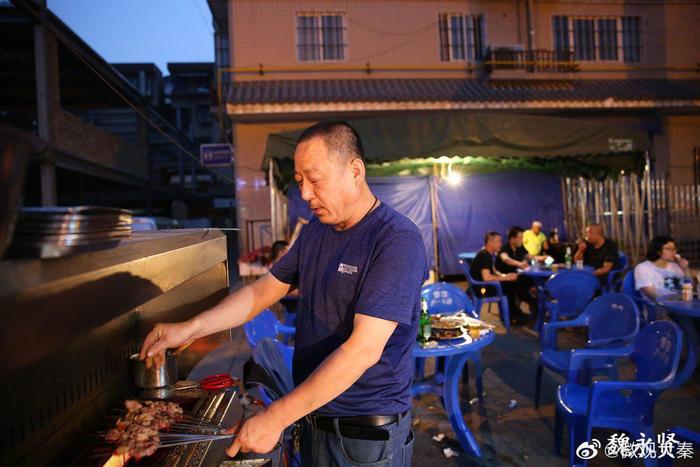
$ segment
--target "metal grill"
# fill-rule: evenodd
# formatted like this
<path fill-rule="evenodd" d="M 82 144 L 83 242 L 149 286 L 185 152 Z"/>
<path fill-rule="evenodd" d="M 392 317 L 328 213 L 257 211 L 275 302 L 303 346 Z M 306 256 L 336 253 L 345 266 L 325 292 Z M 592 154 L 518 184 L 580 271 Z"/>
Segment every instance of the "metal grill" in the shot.
<path fill-rule="evenodd" d="M 9 409 L 10 413 L 3 417 L 3 423 L 0 427 L 0 459 L 4 465 L 13 464 L 30 452 L 45 439 L 54 437 L 58 426 L 68 426 L 68 431 L 72 431 L 70 424 L 80 425 L 87 422 L 83 410 L 93 404 L 100 405 L 100 400 L 114 383 L 124 386 L 127 370 L 126 363 L 129 355 L 136 351 L 137 346 L 134 342 L 114 351 L 111 357 L 100 364 L 89 368 L 75 378 L 70 378 L 63 381 L 57 380 L 51 390 L 42 390 L 45 380 L 35 387 L 30 387 L 27 381 L 23 380 L 21 384 L 28 386 L 24 395 L 14 398 L 20 402 Z"/>

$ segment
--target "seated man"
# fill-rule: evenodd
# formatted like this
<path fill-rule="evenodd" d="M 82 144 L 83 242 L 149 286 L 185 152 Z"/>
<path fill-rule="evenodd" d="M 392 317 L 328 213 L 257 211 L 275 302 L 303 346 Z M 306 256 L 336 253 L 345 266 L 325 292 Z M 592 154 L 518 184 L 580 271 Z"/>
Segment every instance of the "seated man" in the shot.
<path fill-rule="evenodd" d="M 508 231 L 507 241 L 501 249 L 496 259 L 496 270 L 505 273 L 516 273 L 518 268 L 524 269 L 528 267 L 529 263 L 533 258 L 528 252 L 523 245 L 523 229 L 518 226 L 514 226 Z M 530 290 L 534 285 L 531 279 L 525 276 L 519 275 L 516 284 L 516 295 L 522 300 L 528 302 L 531 314 L 536 306 L 536 301 Z M 537 261 L 545 257 L 536 257 Z"/>
<path fill-rule="evenodd" d="M 518 268 L 522 269 L 527 268 L 532 257 L 523 245 L 523 229 L 517 226 L 509 229 L 507 241 L 502 247 L 496 260 L 496 270 L 506 273 L 516 273 Z"/>
<path fill-rule="evenodd" d="M 576 261 L 583 260 L 584 265 L 592 267 L 594 270 L 593 274 L 603 282 L 619 258 L 617 245 L 611 240 L 605 237 L 602 224 L 592 223 L 586 229 L 586 238 L 580 241 L 574 258 Z"/>
<path fill-rule="evenodd" d="M 675 242 L 673 238 L 668 236 L 656 236 L 649 242 L 645 261 L 637 265 L 634 270 L 635 288 L 652 300 L 664 295 L 680 293 L 683 279 L 693 277 L 688 261 L 677 255 Z"/>
<path fill-rule="evenodd" d="M 543 251 L 548 249 L 547 239 L 542 230 L 543 224 L 539 221 L 533 221 L 530 229 L 526 230 L 523 235 L 523 245 L 530 255 L 535 256 L 540 255 Z"/>
<path fill-rule="evenodd" d="M 495 267 L 495 255 L 502 249 L 502 241 L 501 236 L 496 232 L 492 231 L 485 234 L 485 243 L 484 248 L 479 251 L 471 263 L 470 270 L 470 274 L 476 281 L 492 281 L 501 282 L 503 293 L 507 295 L 511 319 L 515 320 L 518 316 L 519 309 L 515 306 L 515 282 L 519 276 L 515 273 L 509 273 L 507 274 L 497 271 Z M 492 287 L 488 287 L 484 289 L 480 288 L 474 291 L 477 296 L 492 296 L 496 294 Z"/>

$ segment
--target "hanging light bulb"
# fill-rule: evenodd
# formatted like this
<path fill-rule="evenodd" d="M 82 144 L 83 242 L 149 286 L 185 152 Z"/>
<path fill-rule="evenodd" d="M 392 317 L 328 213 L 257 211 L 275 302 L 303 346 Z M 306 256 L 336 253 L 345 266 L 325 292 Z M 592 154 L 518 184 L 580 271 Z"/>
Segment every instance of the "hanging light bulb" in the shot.
<path fill-rule="evenodd" d="M 448 172 L 445 178 L 449 186 L 457 186 L 461 184 L 463 178 L 461 173 L 452 169 L 452 163 L 448 167 Z"/>

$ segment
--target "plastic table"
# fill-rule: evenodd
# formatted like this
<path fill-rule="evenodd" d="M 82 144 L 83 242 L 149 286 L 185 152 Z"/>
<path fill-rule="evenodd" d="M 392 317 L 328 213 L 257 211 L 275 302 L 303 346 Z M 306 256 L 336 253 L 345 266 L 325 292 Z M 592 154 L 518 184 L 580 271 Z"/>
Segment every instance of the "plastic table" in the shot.
<path fill-rule="evenodd" d="M 681 296 L 675 294 L 657 298 L 656 302 L 669 312 L 677 315 L 677 320 L 686 337 L 687 347 L 687 353 L 685 362 L 682 370 L 677 375 L 672 387 L 677 388 L 681 385 L 691 376 L 695 369 L 697 362 L 697 357 L 699 341 L 692 318 L 700 318 L 700 299 L 696 297 L 690 301 L 686 301 L 682 300 Z"/>
<path fill-rule="evenodd" d="M 475 257 L 478 252 L 463 252 L 458 254 L 458 259 L 462 259 L 468 261 L 466 262 L 471 262 Z"/>
<path fill-rule="evenodd" d="M 456 340 L 439 343 L 436 347 L 424 348 L 417 341 L 414 345 L 413 354 L 414 358 L 446 357 L 444 377 L 444 384 L 439 384 L 434 381 L 422 381 L 414 383 L 411 389 L 411 396 L 428 393 L 433 393 L 441 396 L 450 422 L 463 450 L 476 457 L 482 457 L 480 449 L 473 434 L 465 423 L 463 413 L 460 406 L 459 385 L 463 368 L 467 361 L 476 357 L 483 348 L 492 343 L 495 338 L 495 333 L 491 331 L 481 336 L 478 340 L 468 343 L 464 340 Z"/>

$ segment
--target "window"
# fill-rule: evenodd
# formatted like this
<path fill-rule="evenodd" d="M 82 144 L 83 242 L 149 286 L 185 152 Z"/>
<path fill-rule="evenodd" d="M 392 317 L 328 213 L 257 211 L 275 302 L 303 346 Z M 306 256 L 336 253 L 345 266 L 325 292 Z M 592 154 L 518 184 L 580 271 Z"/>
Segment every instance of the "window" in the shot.
<path fill-rule="evenodd" d="M 479 16 L 455 14 L 441 14 L 439 17 L 439 32 L 441 61 L 459 61 L 463 60 L 474 61 L 483 60 L 484 56 L 485 42 L 485 26 L 483 16 Z"/>
<path fill-rule="evenodd" d="M 641 53 L 642 45 L 641 40 L 642 34 L 640 17 L 622 17 L 623 56 L 624 62 L 631 62 L 636 63 L 641 62 Z"/>
<path fill-rule="evenodd" d="M 615 19 L 597 19 L 598 25 L 599 49 L 599 55 L 601 60 L 609 60 L 618 61 L 617 21 Z"/>
<path fill-rule="evenodd" d="M 198 105 L 195 110 L 196 112 L 196 117 L 197 123 L 202 124 L 206 124 L 210 122 L 211 115 L 209 107 L 205 105 Z"/>
<path fill-rule="evenodd" d="M 595 60 L 595 35 L 594 20 L 588 19 L 573 19 L 574 53 L 574 58 L 577 60 Z"/>
<path fill-rule="evenodd" d="M 623 61 L 627 63 L 637 63 L 641 62 L 642 37 L 641 18 L 629 16 L 617 17 L 583 17 L 553 16 L 552 21 L 552 28 L 554 49 L 559 52 L 571 52 L 575 60 L 588 61 Z"/>
<path fill-rule="evenodd" d="M 569 24 L 566 17 L 558 16 L 553 16 L 553 25 L 554 47 L 555 51 L 563 53 L 559 58 L 563 60 L 566 55 L 563 52 L 569 53 L 570 48 Z"/>
<path fill-rule="evenodd" d="M 299 61 L 340 61 L 345 59 L 345 50 L 347 46 L 345 42 L 345 28 L 342 14 L 305 14 L 297 14 L 297 56 Z"/>
<path fill-rule="evenodd" d="M 190 109 L 186 108 L 177 109 L 179 113 L 178 124 L 178 128 L 185 133 L 189 135 L 190 129 Z"/>

